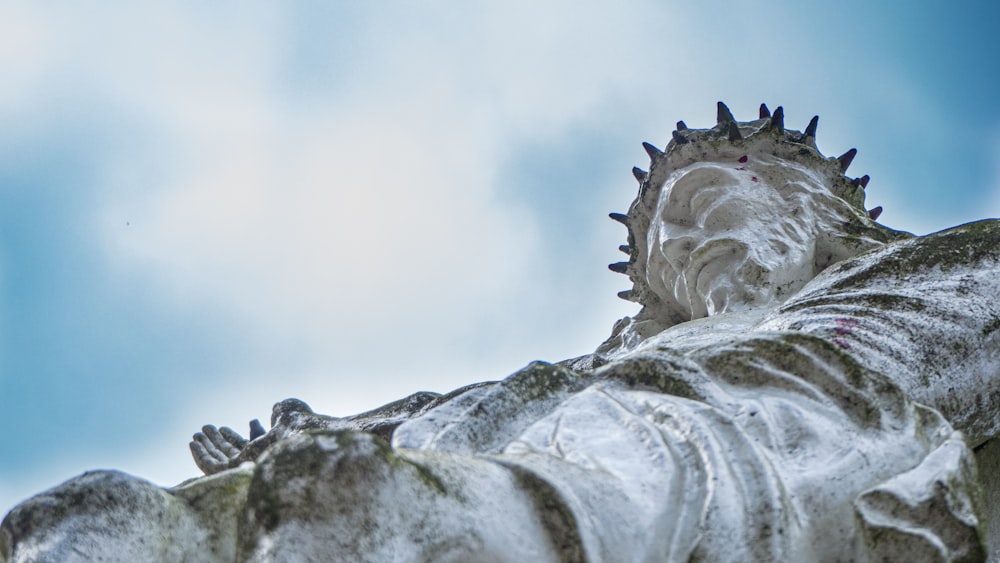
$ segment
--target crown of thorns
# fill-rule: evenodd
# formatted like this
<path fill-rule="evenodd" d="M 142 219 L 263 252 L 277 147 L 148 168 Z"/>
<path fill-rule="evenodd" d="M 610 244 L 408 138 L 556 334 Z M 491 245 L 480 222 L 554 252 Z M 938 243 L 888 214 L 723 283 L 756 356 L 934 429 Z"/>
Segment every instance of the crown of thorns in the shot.
<path fill-rule="evenodd" d="M 731 153 L 733 148 L 743 148 L 748 153 L 769 153 L 788 161 L 800 162 L 821 173 L 826 177 L 826 184 L 832 193 L 874 221 L 882 212 L 881 205 L 867 211 L 864 206 L 865 191 L 870 179 L 868 175 L 852 178 L 845 175 L 857 152 L 854 147 L 838 157 L 825 157 L 817 150 L 816 133 L 819 118 L 815 115 L 802 132 L 784 128 L 784 111 L 779 105 L 772 113 L 765 104 L 761 103 L 758 119 L 747 122 L 737 122 L 728 107 L 721 101 L 717 105 L 717 124 L 710 129 L 690 129 L 683 121 L 679 121 L 664 151 L 647 142 L 642 144 L 650 159 L 649 172 L 635 166 L 631 171 L 640 185 L 638 196 L 630 208 L 629 214 L 611 213 L 610 217 L 628 228 L 628 244 L 618 248 L 630 257 L 630 261 L 610 264 L 608 268 L 617 273 L 630 274 L 630 264 L 638 257 L 634 232 L 645 232 L 648 228 L 648 209 L 655 208 L 656 201 L 649 201 L 672 172 L 699 161 L 713 160 L 723 149 Z M 639 295 L 635 290 L 619 292 L 618 296 L 628 301 L 643 302 L 646 295 Z"/>

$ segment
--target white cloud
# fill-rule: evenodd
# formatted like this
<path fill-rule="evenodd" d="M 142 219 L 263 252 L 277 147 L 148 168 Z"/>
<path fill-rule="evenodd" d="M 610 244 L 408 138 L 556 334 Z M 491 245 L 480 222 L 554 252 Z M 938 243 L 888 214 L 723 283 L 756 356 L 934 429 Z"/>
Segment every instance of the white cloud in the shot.
<path fill-rule="evenodd" d="M 0 108 L 11 108 L 19 106 L 34 92 L 46 72 L 50 70 L 54 42 L 40 15 L 34 10 L 23 4 L 6 3 L 0 6 L 0 21 L 4 22 L 2 26 L 4 32 L 0 34 L 0 67 L 3 71 L 4 81 L 4 88 L 0 89 Z"/>
<path fill-rule="evenodd" d="M 149 117 L 160 135 L 172 140 L 162 184 L 143 189 L 123 185 L 111 193 L 103 216 L 110 252 L 123 272 L 149 276 L 179 304 L 209 303 L 230 313 L 244 326 L 257 327 L 262 339 L 293 340 L 317 356 L 337 338 L 365 340 L 358 335 L 383 331 L 387 323 L 448 337 L 484 314 L 481 305 L 516 299 L 523 291 L 529 249 L 541 244 L 533 216 L 499 194 L 497 169 L 514 143 L 553 135 L 594 108 L 602 99 L 630 91 L 646 62 L 635 56 L 633 68 L 621 64 L 621 52 L 605 52 L 601 45 L 628 45 L 636 24 L 622 9 L 589 8 L 567 3 L 559 7 L 453 7 L 459 25 L 442 25 L 434 8 L 387 17 L 366 32 L 353 81 L 346 98 L 319 107 L 314 99 L 301 109 L 270 96 L 266 78 L 278 75 L 278 59 L 260 51 L 283 40 L 273 27 L 249 38 L 239 23 L 214 33 L 188 32 L 177 61 L 170 49 L 178 28 L 192 24 L 192 18 L 169 13 L 167 30 L 143 39 L 146 55 L 161 54 L 150 70 L 132 66 L 166 88 L 162 91 L 116 75 L 107 75 L 108 86 L 134 107 L 159 112 Z M 255 65 L 232 64 L 246 42 Z M 108 177 L 137 178 L 135 170 L 118 171 Z M 567 58 L 566 42 L 579 48 Z M 591 42 L 594 29 L 607 37 Z M 384 45 L 382 50 L 364 50 L 365 45 Z M 147 58 L 133 52 L 130 61 Z"/>
<path fill-rule="evenodd" d="M 453 129 L 426 131 L 405 123 L 386 123 L 371 115 L 321 118 L 307 127 L 236 132 L 222 143 L 192 147 L 214 153 L 188 174 L 177 175 L 171 185 L 108 212 L 119 217 L 135 216 L 131 230 L 114 229 L 114 240 L 127 259 L 152 272 L 180 299 L 210 299 L 236 312 L 247 322 L 282 332 L 293 329 L 305 335 L 322 334 L 332 328 L 324 319 L 357 318 L 372 310 L 401 311 L 425 306 L 440 307 L 452 300 L 469 305 L 474 293 L 485 299 L 516 288 L 523 258 L 520 250 L 535 243 L 532 224 L 493 200 L 492 164 L 482 149 L 489 141 Z M 450 133 L 465 143 L 460 144 L 441 137 Z"/>

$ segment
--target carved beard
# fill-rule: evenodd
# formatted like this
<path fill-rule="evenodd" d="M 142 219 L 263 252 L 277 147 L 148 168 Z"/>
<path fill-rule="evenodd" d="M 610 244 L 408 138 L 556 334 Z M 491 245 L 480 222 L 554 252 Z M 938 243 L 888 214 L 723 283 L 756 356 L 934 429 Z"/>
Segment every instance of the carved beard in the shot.
<path fill-rule="evenodd" d="M 649 279 L 651 287 L 661 288 L 668 295 L 662 295 L 685 317 L 690 320 L 782 301 L 800 288 L 813 275 L 811 254 L 802 251 L 810 246 L 802 225 L 784 223 L 778 228 L 769 230 L 761 239 L 749 241 L 732 238 L 695 238 L 690 236 L 673 239 L 652 249 L 659 263 L 667 265 L 660 270 L 659 279 Z"/>
<path fill-rule="evenodd" d="M 759 251 L 751 251 L 747 242 L 731 239 L 715 239 L 704 243 L 697 248 L 687 266 L 675 274 L 674 287 L 674 297 L 692 319 L 715 315 L 760 303 L 769 302 L 773 296 L 773 284 L 769 279 L 773 270 L 760 259 Z"/>

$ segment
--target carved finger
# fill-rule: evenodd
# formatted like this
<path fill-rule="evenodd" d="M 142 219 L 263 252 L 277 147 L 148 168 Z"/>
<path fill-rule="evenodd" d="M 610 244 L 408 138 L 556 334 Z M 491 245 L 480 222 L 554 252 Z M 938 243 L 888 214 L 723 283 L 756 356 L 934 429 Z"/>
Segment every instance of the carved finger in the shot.
<path fill-rule="evenodd" d="M 241 448 L 235 446 L 229 441 L 228 436 L 224 436 L 217 428 L 211 425 L 206 425 L 203 429 L 204 434 L 206 435 L 218 451 L 223 455 L 226 460 L 232 459 L 238 455 Z M 240 440 L 243 438 L 237 436 Z"/>
<path fill-rule="evenodd" d="M 209 454 L 202 443 L 198 441 L 191 441 L 189 445 L 192 456 L 196 464 L 201 471 L 207 475 L 212 475 L 226 468 Z"/>
<path fill-rule="evenodd" d="M 224 462 L 228 461 L 229 457 L 219 449 L 209 433 L 214 432 L 217 436 L 218 434 L 214 427 L 208 426 L 203 427 L 203 432 L 196 433 L 194 436 L 195 441 L 201 444 L 211 458 L 218 462 Z"/>
<path fill-rule="evenodd" d="M 241 450 L 248 444 L 248 440 L 243 437 L 232 429 L 228 427 L 220 427 L 219 432 L 228 444 L 235 449 L 237 453 Z"/>

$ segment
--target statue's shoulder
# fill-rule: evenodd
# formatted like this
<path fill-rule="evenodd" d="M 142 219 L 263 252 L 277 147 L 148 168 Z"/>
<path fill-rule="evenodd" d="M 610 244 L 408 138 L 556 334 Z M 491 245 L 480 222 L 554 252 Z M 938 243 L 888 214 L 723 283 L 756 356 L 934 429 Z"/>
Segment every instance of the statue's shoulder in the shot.
<path fill-rule="evenodd" d="M 916 277 L 926 278 L 930 282 L 963 275 L 975 271 L 996 269 L 1000 263 L 1000 219 L 986 219 L 968 223 L 923 236 L 914 236 L 889 243 L 882 247 L 833 265 L 826 270 L 804 289 L 803 294 L 813 293 L 821 287 L 834 290 L 905 281 L 912 284 Z"/>
<path fill-rule="evenodd" d="M 911 258 L 914 269 L 921 265 L 947 267 L 973 264 L 985 261 L 996 261 L 1000 255 L 1000 219 L 986 219 L 968 223 L 930 234 L 891 244 L 887 250 L 893 252 L 896 246 L 900 247 L 898 254 Z"/>

